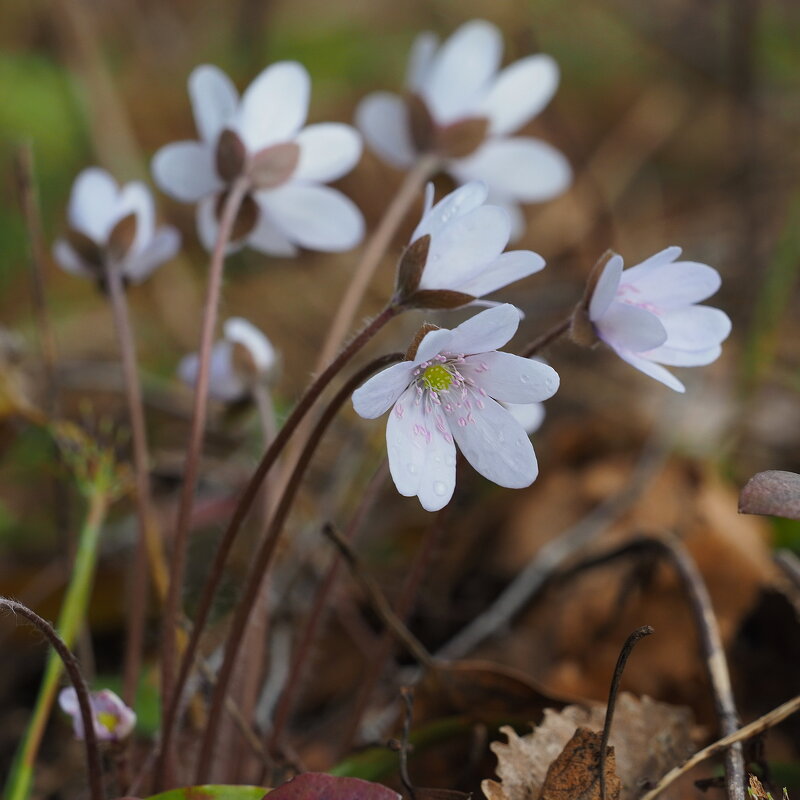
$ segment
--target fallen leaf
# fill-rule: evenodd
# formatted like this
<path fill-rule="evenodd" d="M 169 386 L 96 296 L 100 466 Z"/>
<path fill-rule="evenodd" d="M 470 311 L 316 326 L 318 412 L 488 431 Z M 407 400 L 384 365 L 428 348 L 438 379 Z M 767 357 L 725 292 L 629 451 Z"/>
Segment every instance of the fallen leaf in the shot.
<path fill-rule="evenodd" d="M 800 521 L 800 474 L 784 471 L 770 470 L 758 473 L 751 478 L 742 490 L 739 501 L 739 511 L 746 514 L 769 515 L 783 517 Z"/>
<path fill-rule="evenodd" d="M 401 796 L 383 785 L 356 778 L 335 776 L 323 773 L 303 773 L 272 791 L 269 796 L 275 800 L 401 800 Z"/>

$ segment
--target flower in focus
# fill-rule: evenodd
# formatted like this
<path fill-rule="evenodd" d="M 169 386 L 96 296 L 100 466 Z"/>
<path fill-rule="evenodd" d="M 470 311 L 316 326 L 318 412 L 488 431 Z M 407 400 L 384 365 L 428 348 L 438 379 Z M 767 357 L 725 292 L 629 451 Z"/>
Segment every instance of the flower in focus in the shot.
<path fill-rule="evenodd" d="M 243 318 L 235 317 L 227 320 L 223 327 L 224 338 L 213 345 L 210 362 L 209 395 L 222 402 L 234 402 L 248 396 L 256 385 L 268 379 L 277 365 L 277 355 L 270 341 L 259 329 Z M 196 353 L 183 358 L 178 367 L 178 373 L 181 379 L 190 386 L 195 386 L 199 367 L 199 358 Z"/>
<path fill-rule="evenodd" d="M 730 334 L 731 322 L 727 315 L 719 309 L 696 304 L 718 291 L 721 281 L 718 272 L 710 266 L 690 261 L 677 261 L 681 253 L 681 247 L 669 247 L 635 266 L 624 271 L 622 257 L 614 253 L 605 264 L 599 262 L 593 288 L 578 311 L 581 316 L 587 317 L 595 335 L 615 350 L 621 358 L 644 373 L 679 392 L 685 392 L 685 386 L 662 366 L 702 366 L 713 362 L 721 354 L 721 342 Z"/>
<path fill-rule="evenodd" d="M 314 124 L 304 128 L 309 104 L 310 78 L 301 64 L 287 61 L 268 66 L 240 97 L 229 77 L 214 65 L 199 66 L 189 75 L 189 93 L 200 140 L 172 143 L 158 150 L 151 165 L 155 179 L 164 192 L 183 202 L 197 202 L 197 223 L 200 240 L 209 251 L 213 248 L 224 203 L 231 186 L 237 179 L 245 179 L 249 186 L 234 226 L 233 239 L 264 253 L 281 256 L 295 255 L 298 246 L 321 251 L 343 251 L 355 247 L 363 238 L 364 224 L 360 211 L 344 194 L 322 184 L 337 179 L 351 170 L 361 156 L 361 136 L 350 126 L 337 123 Z"/>
<path fill-rule="evenodd" d="M 432 512 L 447 505 L 454 491 L 456 470 L 455 447 L 456 443 L 470 464 L 486 478 L 509 489 L 530 486 L 539 472 L 533 447 L 523 427 L 499 402 L 535 403 L 553 396 L 560 382 L 556 371 L 540 362 L 495 350 L 510 341 L 519 324 L 518 310 L 507 303 L 479 313 L 452 330 L 440 329 L 427 330 L 407 360 L 392 366 L 372 377 L 353 394 L 353 405 L 359 416 L 376 419 L 391 408 L 386 433 L 390 471 L 399 492 L 405 496 L 418 496 L 423 507 Z"/>
<path fill-rule="evenodd" d="M 428 183 L 423 215 L 400 262 L 396 294 L 396 302 L 408 306 L 434 308 L 451 308 L 469 303 L 504 286 L 541 270 L 545 266 L 544 258 L 531 251 L 503 251 L 510 238 L 510 221 L 507 212 L 501 207 L 485 204 L 488 192 L 486 185 L 478 181 L 472 181 L 457 189 L 433 206 L 433 185 Z"/>
<path fill-rule="evenodd" d="M 107 689 L 90 693 L 89 697 L 95 733 L 99 740 L 106 741 L 120 741 L 128 736 L 135 727 L 136 715 L 115 693 Z M 62 710 L 71 716 L 75 735 L 79 739 L 84 739 L 84 729 L 76 692 L 74 688 L 70 687 L 62 690 L 59 695 L 59 704 Z"/>
<path fill-rule="evenodd" d="M 437 37 L 430 32 L 419 35 L 413 45 L 406 77 L 407 97 L 380 91 L 367 96 L 357 108 L 356 121 L 371 148 L 384 160 L 399 168 L 409 168 L 423 153 L 437 156 L 443 169 L 461 183 L 477 178 L 489 184 L 491 201 L 504 204 L 512 215 L 514 234 L 520 234 L 525 224 L 517 203 L 549 200 L 564 191 L 571 182 L 572 172 L 564 156 L 549 144 L 535 138 L 510 136 L 546 107 L 557 87 L 559 74 L 555 60 L 544 54 L 528 56 L 499 71 L 504 43 L 497 27 L 486 21 L 475 20 L 463 24 L 440 46 Z"/>
<path fill-rule="evenodd" d="M 53 249 L 53 257 L 66 272 L 104 282 L 107 269 L 119 269 L 127 282 L 137 283 L 143 281 L 154 269 L 175 256 L 180 246 L 180 234 L 171 226 L 155 227 L 155 215 L 152 195 L 145 185 L 139 182 L 128 183 L 120 187 L 109 173 L 97 167 L 90 167 L 80 173 L 73 184 L 68 209 L 68 230 L 65 236 L 57 240 Z"/>

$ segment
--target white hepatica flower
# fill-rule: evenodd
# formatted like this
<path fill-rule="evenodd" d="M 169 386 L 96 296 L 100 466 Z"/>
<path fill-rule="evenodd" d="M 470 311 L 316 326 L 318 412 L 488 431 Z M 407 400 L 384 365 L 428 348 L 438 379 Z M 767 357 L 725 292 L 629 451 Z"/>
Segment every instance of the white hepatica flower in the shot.
<path fill-rule="evenodd" d="M 240 97 L 229 77 L 215 66 L 205 65 L 196 68 L 189 77 L 189 92 L 200 141 L 182 141 L 165 146 L 156 153 L 152 167 L 157 184 L 166 192 L 182 202 L 198 202 L 197 222 L 200 239 L 208 250 L 213 249 L 225 196 L 233 181 L 245 174 L 252 185 L 243 201 L 234 230 L 234 239 L 270 255 L 289 256 L 296 254 L 298 246 L 321 251 L 343 251 L 355 247 L 363 238 L 364 224 L 360 211 L 345 195 L 323 184 L 348 173 L 361 157 L 361 136 L 350 126 L 337 123 L 314 124 L 304 128 L 309 104 L 310 80 L 306 69 L 297 62 L 280 62 L 267 67 Z"/>
<path fill-rule="evenodd" d="M 588 315 L 597 336 L 613 348 L 621 358 L 636 368 L 678 392 L 685 392 L 685 386 L 662 366 L 701 366 L 713 362 L 721 353 L 721 343 L 730 333 L 732 322 L 722 310 L 697 304 L 717 291 L 721 282 L 718 272 L 710 266 L 690 261 L 676 261 L 682 252 L 680 247 L 669 247 L 624 272 L 622 256 L 614 254 L 601 270 L 588 305 Z"/>
<path fill-rule="evenodd" d="M 277 355 L 269 339 L 257 328 L 244 318 L 236 317 L 227 320 L 223 327 L 224 338 L 213 345 L 210 362 L 209 394 L 220 402 L 234 402 L 250 394 L 256 384 L 269 378 L 277 363 Z M 190 386 L 195 386 L 199 367 L 199 356 L 195 353 L 184 357 L 179 364 L 178 373 L 181 379 Z"/>
<path fill-rule="evenodd" d="M 472 181 L 457 189 L 433 206 L 433 185 L 428 183 L 423 215 L 411 238 L 411 242 L 402 259 L 398 273 L 397 300 L 402 304 L 420 307 L 454 307 L 463 305 L 542 269 L 546 263 L 542 257 L 531 251 L 515 251 L 503 252 L 509 241 L 511 226 L 508 213 L 501 207 L 485 204 L 488 193 L 486 183 Z"/>
<path fill-rule="evenodd" d="M 135 727 L 136 715 L 115 693 L 107 689 L 90 693 L 89 698 L 95 732 L 98 739 L 102 741 L 119 741 L 127 737 Z M 62 710 L 72 717 L 73 727 L 77 739 L 84 739 L 84 727 L 75 689 L 70 687 L 62 690 L 59 695 L 59 704 Z"/>
<path fill-rule="evenodd" d="M 556 91 L 559 78 L 558 66 L 551 57 L 541 54 L 524 58 L 499 71 L 503 46 L 501 32 L 488 21 L 474 20 L 461 25 L 441 46 L 433 33 L 420 34 L 413 45 L 406 78 L 408 98 L 386 92 L 373 93 L 360 102 L 355 119 L 371 148 L 386 161 L 399 168 L 409 168 L 424 152 L 439 155 L 443 168 L 461 183 L 475 178 L 488 183 L 493 200 L 507 204 L 517 220 L 522 216 L 515 202 L 540 202 L 562 193 L 571 182 L 572 171 L 563 155 L 549 144 L 534 138 L 509 136 L 542 110 Z"/>
<path fill-rule="evenodd" d="M 73 185 L 68 207 L 68 231 L 65 237 L 57 240 L 53 248 L 53 257 L 66 272 L 104 282 L 106 269 L 120 269 L 124 280 L 135 283 L 141 282 L 156 268 L 176 254 L 180 246 L 180 234 L 170 226 L 155 227 L 155 215 L 152 195 L 146 186 L 139 182 L 128 183 L 120 187 L 109 173 L 97 167 L 90 167 L 80 172 Z"/>
<path fill-rule="evenodd" d="M 531 485 L 539 472 L 532 444 L 520 423 L 498 401 L 529 404 L 551 397 L 558 388 L 559 377 L 552 368 L 534 360 L 495 351 L 509 341 L 520 324 L 516 307 L 506 304 L 479 313 L 452 330 L 438 329 L 427 332 L 411 359 L 392 366 L 372 377 L 352 395 L 354 408 L 364 418 L 377 418 L 391 408 L 386 433 L 390 471 L 399 492 L 405 496 L 417 496 L 425 510 L 434 511 L 446 506 L 454 492 L 456 470 L 455 443 L 475 470 L 495 483 L 512 489 Z"/>

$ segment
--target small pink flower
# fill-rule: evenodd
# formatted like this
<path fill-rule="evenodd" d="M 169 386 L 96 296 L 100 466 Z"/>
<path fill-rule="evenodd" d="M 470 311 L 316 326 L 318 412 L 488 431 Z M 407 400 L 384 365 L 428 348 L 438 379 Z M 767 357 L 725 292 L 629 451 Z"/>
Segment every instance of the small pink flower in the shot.
<path fill-rule="evenodd" d="M 136 715 L 134 711 L 125 705 L 121 699 L 111 690 L 106 689 L 90 693 L 90 703 L 92 711 L 95 733 L 99 740 L 116 742 L 125 738 L 133 731 L 136 721 Z M 75 688 L 69 687 L 62 690 L 59 696 L 59 704 L 62 710 L 72 717 L 75 735 L 79 740 L 84 738 L 83 720 L 80 711 Z"/>

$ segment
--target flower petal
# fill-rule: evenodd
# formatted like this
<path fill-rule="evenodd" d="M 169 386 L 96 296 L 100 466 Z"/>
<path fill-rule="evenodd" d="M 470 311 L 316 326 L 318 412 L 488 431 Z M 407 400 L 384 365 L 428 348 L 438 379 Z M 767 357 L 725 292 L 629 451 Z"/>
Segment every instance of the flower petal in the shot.
<path fill-rule="evenodd" d="M 398 168 L 405 168 L 411 166 L 415 160 L 416 154 L 410 133 L 410 126 L 406 104 L 399 96 L 385 92 L 377 92 L 369 95 L 362 100 L 356 109 L 355 120 L 357 126 L 364 136 L 369 146 L 381 159 Z"/>
<path fill-rule="evenodd" d="M 445 329 L 432 330 L 425 334 L 418 347 L 416 355 L 413 363 L 415 366 L 429 361 L 437 355 L 443 352 L 450 352 L 450 346 L 453 336 L 453 331 Z"/>
<path fill-rule="evenodd" d="M 475 315 L 459 325 L 452 332 L 453 336 L 449 346 L 451 353 L 465 355 L 490 352 L 503 346 L 513 337 L 519 325 L 520 319 L 518 309 L 510 304 L 504 304 L 494 308 L 490 308 Z"/>
<path fill-rule="evenodd" d="M 435 237 L 456 218 L 466 214 L 482 205 L 487 198 L 488 190 L 486 184 L 480 181 L 469 181 L 444 197 L 431 208 L 426 210 L 412 236 L 410 242 L 415 241 L 422 236 L 428 234 Z M 426 188 L 426 206 L 430 194 Z"/>
<path fill-rule="evenodd" d="M 540 428 L 545 416 L 545 408 L 543 403 L 528 403 L 524 404 L 502 403 L 526 432 L 529 435 L 533 433 Z"/>
<path fill-rule="evenodd" d="M 223 329 L 225 338 L 230 342 L 237 343 L 246 348 L 253 360 L 258 371 L 263 374 L 267 372 L 275 366 L 277 359 L 275 349 L 264 333 L 258 328 L 247 320 L 241 317 L 231 317 L 224 324 Z"/>
<path fill-rule="evenodd" d="M 124 274 L 127 279 L 136 284 L 140 283 L 150 275 L 156 268 L 174 257 L 180 249 L 181 241 L 180 233 L 174 228 L 170 226 L 164 226 L 159 229 L 143 249 L 126 260 L 124 268 Z"/>
<path fill-rule="evenodd" d="M 596 322 L 606 313 L 616 296 L 623 270 L 623 258 L 615 253 L 606 263 L 596 284 L 589 305 L 589 316 L 591 320 Z"/>
<path fill-rule="evenodd" d="M 152 194 L 143 182 L 136 181 L 123 186 L 116 204 L 115 217 L 112 225 L 129 215 L 134 214 L 136 218 L 136 227 L 134 240 L 131 246 L 131 253 L 135 253 L 143 249 L 153 238 L 155 226 L 155 210 Z"/>
<path fill-rule="evenodd" d="M 644 357 L 624 350 L 616 350 L 618 356 L 638 370 L 660 382 L 677 392 L 685 393 L 685 386 L 666 369 Z"/>
<path fill-rule="evenodd" d="M 248 392 L 248 386 L 236 373 L 233 361 L 233 348 L 231 342 L 222 339 L 212 346 L 209 375 L 209 394 L 214 398 L 223 402 L 229 402 L 239 399 Z M 185 356 L 180 362 L 178 368 L 178 374 L 181 380 L 189 386 L 194 387 L 197 380 L 199 369 L 199 358 L 196 353 Z"/>
<path fill-rule="evenodd" d="M 694 262 L 675 262 L 662 269 L 652 269 L 637 272 L 641 267 L 635 267 L 623 273 L 620 288 L 628 292 L 628 297 L 635 302 L 640 298 L 653 304 L 663 311 L 678 309 L 704 300 L 715 293 L 721 285 L 720 274 L 710 266 Z"/>
<path fill-rule="evenodd" d="M 197 204 L 196 219 L 196 223 L 198 236 L 204 248 L 209 252 L 213 251 L 219 226 L 215 211 L 216 211 L 217 199 L 215 195 L 205 197 Z"/>
<path fill-rule="evenodd" d="M 68 242 L 64 239 L 58 239 L 53 246 L 53 257 L 60 267 L 67 272 L 76 276 L 86 278 L 93 278 L 97 277 L 96 272 L 87 265 L 82 260 Z"/>
<path fill-rule="evenodd" d="M 160 149 L 155 155 L 152 162 L 152 171 L 155 182 L 165 193 L 183 202 L 195 202 L 221 189 L 223 185 L 216 172 L 213 151 L 207 145 L 197 142 L 184 141 L 170 144 Z"/>
<path fill-rule="evenodd" d="M 450 162 L 448 169 L 461 181 L 476 179 L 486 181 L 492 192 L 525 202 L 539 202 L 553 198 L 567 189 L 572 179 L 572 169 L 563 154 L 545 142 L 530 138 L 500 138 L 488 141 L 469 157 Z"/>
<path fill-rule="evenodd" d="M 679 350 L 666 346 L 662 346 L 648 352 L 645 356 L 650 360 L 670 366 L 682 366 L 691 367 L 708 365 L 717 359 L 721 354 L 721 345 L 715 345 L 705 349 L 693 351 Z"/>
<path fill-rule="evenodd" d="M 300 159 L 293 176 L 297 180 L 306 180 L 324 183 L 337 179 L 351 170 L 360 159 L 362 148 L 361 137 L 351 126 L 339 123 L 324 123 L 309 126 L 300 132 L 295 141 L 300 147 Z"/>
<path fill-rule="evenodd" d="M 559 69 L 553 58 L 543 54 L 538 54 L 521 59 L 504 69 L 498 76 L 479 108 L 480 113 L 490 118 L 490 134 L 499 135 L 512 133 L 541 111 L 551 99 L 558 85 L 559 79 Z"/>
<path fill-rule="evenodd" d="M 116 182 L 110 174 L 101 168 L 91 167 L 82 171 L 76 178 L 72 188 L 68 209 L 68 222 L 73 229 L 86 235 L 98 244 L 104 244 L 113 222 L 119 190 Z"/>
<path fill-rule="evenodd" d="M 665 344 L 669 347 L 682 350 L 702 350 L 718 344 L 728 337 L 731 329 L 731 322 L 728 316 L 722 311 L 713 307 L 695 305 L 690 307 L 666 312 L 660 318 L 668 334 Z"/>
<path fill-rule="evenodd" d="M 426 81 L 437 50 L 439 46 L 439 39 L 433 32 L 425 31 L 416 36 L 412 45 L 406 76 L 406 86 L 413 91 L 419 93 Z"/>
<path fill-rule="evenodd" d="M 601 318 L 594 323 L 600 337 L 615 349 L 620 348 L 638 353 L 650 350 L 663 344 L 667 339 L 667 332 L 659 317 L 645 309 L 615 301 Z"/>
<path fill-rule="evenodd" d="M 503 352 L 493 351 L 467 357 L 460 370 L 465 377 L 472 379 L 476 388 L 484 391 L 491 397 L 502 402 L 521 404 L 543 401 L 553 396 L 558 388 L 560 380 L 557 372 L 549 366 L 539 361 Z"/>
<path fill-rule="evenodd" d="M 527 221 L 526 216 L 521 207 L 517 202 L 490 193 L 488 199 L 488 203 L 492 205 L 496 205 L 502 208 L 507 212 L 510 222 L 510 233 L 509 242 L 514 243 L 519 241 L 525 232 Z"/>
<path fill-rule="evenodd" d="M 485 477 L 501 486 L 509 488 L 521 488 L 530 485 L 538 475 L 538 466 L 532 444 L 525 431 L 509 411 L 490 398 L 483 398 L 473 392 L 470 411 L 466 413 L 464 407 L 456 407 L 447 415 L 452 434 L 465 457 L 475 470 Z"/>
<path fill-rule="evenodd" d="M 459 291 L 478 297 L 488 294 L 537 272 L 544 268 L 545 262 L 541 256 L 531 251 L 510 251 L 501 254 L 493 261 L 485 266 L 479 274 L 460 285 Z"/>
<path fill-rule="evenodd" d="M 409 386 L 415 365 L 411 362 L 403 361 L 387 368 L 373 376 L 353 393 L 352 400 L 355 411 L 363 418 L 372 419 L 379 417 L 389 410 Z"/>
<path fill-rule="evenodd" d="M 359 244 L 364 234 L 364 221 L 360 211 L 351 200 L 341 193 L 326 186 L 289 184 L 274 189 L 256 193 L 257 200 L 292 242 L 313 250 L 336 252 L 349 250 Z"/>
<path fill-rule="evenodd" d="M 308 109 L 310 90 L 310 78 L 304 67 L 296 62 L 286 61 L 273 64 L 260 73 L 244 93 L 239 111 L 238 128 L 245 143 L 253 152 L 277 143 L 291 140 L 304 124 Z"/>
<path fill-rule="evenodd" d="M 253 248 L 268 255 L 276 256 L 293 257 L 297 255 L 299 249 L 288 239 L 286 234 L 271 218 L 267 210 L 260 207 L 259 217 L 255 227 L 247 236 L 247 244 Z"/>
<path fill-rule="evenodd" d="M 467 114 L 476 107 L 480 100 L 480 93 L 485 90 L 500 64 L 503 46 L 501 34 L 493 24 L 482 20 L 474 20 L 464 24 L 455 31 L 441 47 L 431 63 L 423 93 L 432 114 L 439 124 L 450 123 Z"/>
<path fill-rule="evenodd" d="M 238 91 L 229 77 L 220 69 L 212 65 L 201 65 L 194 69 L 189 77 L 188 88 L 196 126 L 202 140 L 208 144 L 213 146 L 222 130 L 229 125 L 235 115 L 239 100 Z"/>
<path fill-rule="evenodd" d="M 680 247 L 675 246 L 671 246 L 660 251 L 649 257 L 642 262 L 632 267 L 627 271 L 626 276 L 628 280 L 636 282 L 642 275 L 667 264 L 674 262 L 680 255 L 682 251 Z"/>

